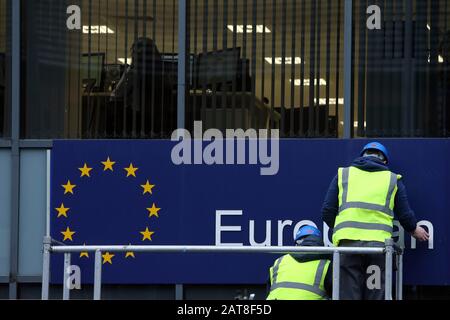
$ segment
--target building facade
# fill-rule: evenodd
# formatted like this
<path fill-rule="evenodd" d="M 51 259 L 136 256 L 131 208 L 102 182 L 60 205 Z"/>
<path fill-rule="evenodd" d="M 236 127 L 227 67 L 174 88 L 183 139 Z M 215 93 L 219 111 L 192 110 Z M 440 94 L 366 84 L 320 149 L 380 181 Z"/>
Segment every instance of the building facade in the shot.
<path fill-rule="evenodd" d="M 16 0 L 0 0 L 0 298 L 39 298 L 42 267 L 42 240 L 45 228 L 46 205 L 47 150 L 52 150 L 53 140 L 68 139 L 169 139 L 176 128 L 193 129 L 194 121 L 202 121 L 204 129 L 279 129 L 282 139 L 428 138 L 446 140 L 450 135 L 450 3 L 445 0 L 281 0 Z M 164 285 L 149 287 L 107 287 L 105 297 L 115 298 L 128 297 L 158 299 L 233 298 L 255 292 L 258 298 L 264 298 L 265 286 L 256 284 L 229 286 Z M 408 297 L 449 297 L 449 288 L 407 287 Z M 88 298 L 91 292 L 87 286 L 79 295 Z M 53 297 L 60 296 L 60 288 L 54 286 Z"/>

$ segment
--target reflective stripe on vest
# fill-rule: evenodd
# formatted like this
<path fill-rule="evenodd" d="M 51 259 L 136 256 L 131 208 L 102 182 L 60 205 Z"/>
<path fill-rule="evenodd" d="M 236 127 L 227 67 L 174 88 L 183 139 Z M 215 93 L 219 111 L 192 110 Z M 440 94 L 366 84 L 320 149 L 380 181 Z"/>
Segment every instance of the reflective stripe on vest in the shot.
<path fill-rule="evenodd" d="M 379 211 L 384 213 L 394 218 L 394 213 L 390 208 L 390 204 L 395 188 L 397 185 L 397 179 L 398 179 L 396 174 L 392 173 L 391 174 L 390 182 L 385 204 L 384 206 L 379 205 L 370 203 L 360 202 L 347 202 L 348 188 L 348 184 L 349 178 L 350 168 L 344 168 L 342 171 L 342 186 L 343 190 L 342 197 L 342 203 L 339 209 L 339 213 L 347 209 L 352 208 L 372 210 Z"/>
<path fill-rule="evenodd" d="M 313 285 L 306 284 L 297 282 L 287 282 L 285 281 L 281 282 L 277 282 L 279 267 L 281 263 L 286 256 L 284 256 L 276 260 L 273 270 L 271 292 L 278 289 L 296 289 L 308 291 L 312 293 L 316 294 L 321 297 L 326 297 L 326 293 L 320 288 L 321 282 L 325 267 L 328 261 L 326 260 L 320 260 L 318 267 L 316 271 Z"/>
<path fill-rule="evenodd" d="M 370 223 L 354 222 L 348 221 L 350 222 L 343 222 L 338 224 L 333 230 L 333 232 L 336 232 L 342 229 L 347 228 L 351 228 L 368 230 L 372 230 L 385 231 L 391 233 L 393 232 L 393 227 L 383 224 Z"/>

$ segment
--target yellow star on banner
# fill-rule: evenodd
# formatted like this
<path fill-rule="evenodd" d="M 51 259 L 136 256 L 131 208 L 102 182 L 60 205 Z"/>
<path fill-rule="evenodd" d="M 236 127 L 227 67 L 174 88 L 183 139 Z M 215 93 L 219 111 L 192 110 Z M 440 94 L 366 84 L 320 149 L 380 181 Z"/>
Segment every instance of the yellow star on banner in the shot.
<path fill-rule="evenodd" d="M 81 171 L 81 177 L 90 177 L 90 172 L 92 169 L 93 168 L 89 168 L 86 163 L 85 163 L 83 167 L 78 169 Z"/>
<path fill-rule="evenodd" d="M 147 227 L 145 231 L 140 232 L 143 236 L 142 242 L 143 241 L 147 240 L 152 241 L 152 238 L 151 237 L 155 232 L 150 231 L 148 227 Z"/>
<path fill-rule="evenodd" d="M 59 208 L 55 208 L 55 209 L 58 213 L 58 214 L 57 218 L 61 218 L 59 217 L 63 216 L 67 218 L 67 212 L 71 209 L 69 208 L 65 208 L 63 202 Z"/>
<path fill-rule="evenodd" d="M 113 166 L 116 162 L 111 161 L 110 158 L 109 156 L 108 159 L 104 162 L 101 163 L 104 165 L 104 171 L 111 170 L 109 171 L 113 171 Z"/>
<path fill-rule="evenodd" d="M 89 258 L 89 254 L 86 250 L 85 252 L 81 252 L 80 254 L 80 258 Z M 84 246 L 86 245 L 85 243 Z"/>
<path fill-rule="evenodd" d="M 110 252 L 106 252 L 106 253 L 102 255 L 103 259 L 103 264 L 104 264 L 108 263 L 112 265 L 112 258 L 116 255 L 112 254 L 108 253 Z"/>
<path fill-rule="evenodd" d="M 155 217 L 159 218 L 158 212 L 162 209 L 157 207 L 156 206 L 154 202 L 153 205 L 151 208 L 147 208 L 147 209 L 150 213 L 149 217 L 155 216 Z"/>
<path fill-rule="evenodd" d="M 145 185 L 141 185 L 141 186 L 144 190 L 143 194 L 145 195 L 146 193 L 153 194 L 152 191 L 152 190 L 155 186 L 156 185 L 151 185 L 149 181 L 148 179 Z"/>
<path fill-rule="evenodd" d="M 64 195 L 65 193 L 65 195 L 69 193 L 73 195 L 73 190 L 76 186 L 77 185 L 72 185 L 69 179 L 67 183 L 67 184 L 61 186 L 65 189 Z"/>
<path fill-rule="evenodd" d="M 126 251 L 125 258 L 126 259 L 130 257 L 135 258 L 135 256 L 134 252 L 130 251 L 128 251 L 127 253 Z M 131 246 L 131 243 L 128 245 Z"/>
<path fill-rule="evenodd" d="M 61 234 L 65 235 L 64 236 L 63 242 L 64 241 L 68 240 L 73 241 L 73 237 L 72 236 L 77 232 L 71 231 L 69 227 L 68 228 L 67 226 L 66 231 L 62 231 Z"/>
<path fill-rule="evenodd" d="M 133 166 L 132 162 L 128 168 L 125 168 L 123 169 L 127 171 L 127 177 L 131 176 L 136 177 L 136 171 L 139 169 L 134 167 Z"/>

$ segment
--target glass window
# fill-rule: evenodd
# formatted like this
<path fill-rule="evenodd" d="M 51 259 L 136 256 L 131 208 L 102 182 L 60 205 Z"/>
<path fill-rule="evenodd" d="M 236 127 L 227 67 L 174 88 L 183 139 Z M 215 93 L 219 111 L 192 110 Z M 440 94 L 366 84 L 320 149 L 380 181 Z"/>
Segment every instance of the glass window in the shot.
<path fill-rule="evenodd" d="M 187 127 L 191 129 L 194 121 L 202 121 L 203 129 L 214 128 L 224 129 L 279 128 L 282 137 L 342 137 L 343 86 L 343 1 L 320 0 L 316 1 L 306 0 L 191 0 L 189 4 L 188 21 L 188 61 L 186 117 Z"/>
<path fill-rule="evenodd" d="M 353 98 L 355 136 L 366 137 L 450 137 L 450 2 L 445 0 L 423 0 L 409 1 L 395 0 L 369 2 L 377 5 L 380 11 L 379 29 L 368 30 L 367 19 L 370 15 L 366 13 L 369 3 L 364 0 L 357 0 L 355 4 L 354 16 L 355 20 L 355 47 L 354 100 Z"/>
<path fill-rule="evenodd" d="M 10 15 L 10 1 L 4 0 L 0 0 L 0 138 L 8 137 L 10 136 L 9 113 L 10 109 L 8 99 L 9 101 L 9 70 L 10 62 L 9 45 Z"/>
<path fill-rule="evenodd" d="M 43 138 L 168 138 L 176 126 L 178 43 L 178 0 L 84 0 L 72 1 L 69 10 L 65 1 L 35 0 L 24 2 L 24 46 L 26 54 L 25 69 L 26 79 L 24 89 L 22 111 L 22 137 L 34 139 Z M 80 28 L 76 30 L 77 8 L 72 5 L 78 6 L 81 14 Z"/>
<path fill-rule="evenodd" d="M 21 117 L 22 138 L 168 138 L 177 125 L 178 0 L 78 0 L 71 3 L 81 9 L 80 28 L 72 31 L 66 24 L 76 17 L 76 12 L 68 13 L 67 3 L 59 1 L 38 0 L 23 2 L 22 110 Z M 189 0 L 187 16 L 187 56 L 185 124 L 192 131 L 194 121 L 202 121 L 203 129 L 214 128 L 224 129 L 279 128 L 282 137 L 342 137 L 344 125 L 344 23 L 344 0 Z M 449 79 L 450 3 L 444 0 L 378 1 L 354 0 L 352 97 L 349 102 L 353 117 L 351 124 L 356 137 L 446 137 L 450 136 Z M 0 66 L 8 60 L 6 34 L 7 19 L 2 9 L 0 33 Z M 378 5 L 380 29 L 368 28 L 367 21 L 374 15 L 366 13 L 369 5 Z M 7 94 L 3 94 L 0 128 L 3 134 L 8 131 Z M 5 6 L 9 1 L 0 0 L 0 5 Z M 0 91 L 2 86 L 0 69 Z"/>

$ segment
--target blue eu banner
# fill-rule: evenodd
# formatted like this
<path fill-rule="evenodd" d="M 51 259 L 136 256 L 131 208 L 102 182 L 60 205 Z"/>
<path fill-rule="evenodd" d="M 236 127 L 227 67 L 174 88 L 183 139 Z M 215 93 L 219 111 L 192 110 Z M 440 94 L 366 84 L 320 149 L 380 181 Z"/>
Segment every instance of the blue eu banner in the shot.
<path fill-rule="evenodd" d="M 240 164 L 230 165 L 218 160 L 220 154 L 227 160 L 233 160 L 216 150 L 216 164 L 206 153 L 213 148 L 200 141 L 186 147 L 182 156 L 184 160 L 174 159 L 174 151 L 181 150 L 179 143 L 170 141 L 55 141 L 52 151 L 51 188 L 51 234 L 54 239 L 67 245 L 203 245 L 272 246 L 292 245 L 295 232 L 303 224 L 313 224 L 323 231 L 325 244 L 330 246 L 331 231 L 322 222 L 321 207 L 330 183 L 340 167 L 348 166 L 359 154 L 366 141 L 354 140 L 280 140 L 279 161 L 263 174 L 262 166 L 270 167 L 267 157 L 254 158 L 244 156 Z M 428 243 L 417 243 L 395 222 L 394 240 L 406 247 L 404 276 L 406 284 L 446 285 L 450 283 L 450 263 L 448 230 L 450 223 L 448 212 L 450 198 L 446 193 L 450 188 L 450 172 L 447 159 L 450 153 L 450 142 L 446 140 L 392 140 L 383 141 L 391 151 L 391 170 L 403 175 L 410 203 L 422 225 L 429 230 L 431 238 Z M 122 253 L 102 252 L 103 283 L 118 284 L 261 284 L 268 280 L 268 271 L 276 256 L 263 254 L 150 254 L 131 252 Z M 72 264 L 81 267 L 82 283 L 92 283 L 94 270 L 94 254 L 86 252 L 72 255 Z M 62 284 L 63 270 L 63 258 L 61 254 L 53 254 L 51 281 Z"/>

